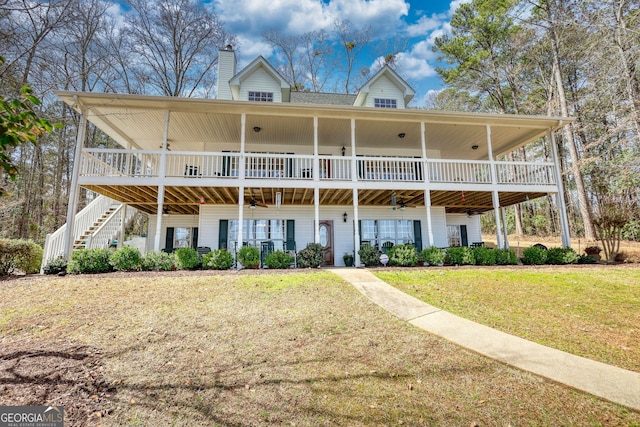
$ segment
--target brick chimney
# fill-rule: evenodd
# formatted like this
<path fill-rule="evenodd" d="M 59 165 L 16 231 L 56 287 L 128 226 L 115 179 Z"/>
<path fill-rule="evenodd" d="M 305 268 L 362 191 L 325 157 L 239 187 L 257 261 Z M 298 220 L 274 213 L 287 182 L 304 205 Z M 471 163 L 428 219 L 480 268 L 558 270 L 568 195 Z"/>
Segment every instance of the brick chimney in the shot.
<path fill-rule="evenodd" d="M 232 45 L 228 45 L 223 49 L 219 50 L 218 66 L 217 94 L 216 99 L 225 100 L 233 100 L 231 89 L 230 90 L 229 82 L 236 73 L 236 57 Z"/>

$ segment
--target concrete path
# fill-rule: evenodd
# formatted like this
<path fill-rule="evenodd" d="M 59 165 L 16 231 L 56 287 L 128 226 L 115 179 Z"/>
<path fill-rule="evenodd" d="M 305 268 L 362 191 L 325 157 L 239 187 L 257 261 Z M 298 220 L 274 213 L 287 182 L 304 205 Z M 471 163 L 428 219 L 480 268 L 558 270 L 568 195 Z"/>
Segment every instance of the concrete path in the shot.
<path fill-rule="evenodd" d="M 332 268 L 331 271 L 353 285 L 372 301 L 403 320 L 465 348 L 504 363 L 541 376 L 635 410 L 640 411 L 640 373 L 638 373 L 577 356 L 528 341 L 524 339 L 469 321 L 429 305 L 399 290 L 377 278 L 367 270 L 352 268 Z"/>

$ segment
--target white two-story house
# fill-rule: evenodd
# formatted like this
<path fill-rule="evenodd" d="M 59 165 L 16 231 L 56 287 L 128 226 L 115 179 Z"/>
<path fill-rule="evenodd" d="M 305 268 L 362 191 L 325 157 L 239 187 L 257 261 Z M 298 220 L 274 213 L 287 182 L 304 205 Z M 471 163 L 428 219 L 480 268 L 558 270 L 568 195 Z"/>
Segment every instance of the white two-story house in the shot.
<path fill-rule="evenodd" d="M 168 250 L 184 246 L 235 249 L 243 245 L 298 251 L 313 241 L 325 247 L 325 264 L 341 266 L 345 252 L 355 254 L 364 243 L 381 249 L 409 242 L 417 247 L 471 245 L 482 242 L 479 215 L 494 210 L 498 224 L 497 246 L 506 246 L 503 226 L 504 207 L 550 194 L 556 196 L 564 245 L 569 246 L 569 233 L 553 131 L 570 122 L 570 118 L 460 113 L 405 108 L 415 92 L 392 68 L 383 67 L 354 95 L 298 92 L 261 56 L 238 72 L 234 52 L 230 47 L 220 52 L 217 100 L 99 93 L 55 92 L 61 99 L 81 113 L 68 217 L 75 220 L 48 238 L 45 260 L 70 252 L 79 245 L 90 247 L 105 245 L 116 239 L 131 212 L 142 211 L 149 216 L 146 250 Z M 505 155 L 539 138 L 546 138 L 550 158 L 542 162 L 505 162 Z M 119 149 L 84 148 L 84 134 L 88 120 L 119 144 Z M 83 187 L 102 195 L 88 207 L 76 214 L 78 187 Z"/>

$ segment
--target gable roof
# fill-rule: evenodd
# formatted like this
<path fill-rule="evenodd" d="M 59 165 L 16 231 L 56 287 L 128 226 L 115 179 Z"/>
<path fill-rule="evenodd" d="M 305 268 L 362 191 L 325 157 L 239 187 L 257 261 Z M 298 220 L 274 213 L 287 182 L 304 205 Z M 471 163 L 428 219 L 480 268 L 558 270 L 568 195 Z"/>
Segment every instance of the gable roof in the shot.
<path fill-rule="evenodd" d="M 255 71 L 261 67 L 275 80 L 280 84 L 283 102 L 288 102 L 290 98 L 291 86 L 277 70 L 262 56 L 259 56 L 229 80 L 229 85 L 233 94 L 234 99 L 239 99 L 239 95 L 241 82 L 249 76 Z"/>
<path fill-rule="evenodd" d="M 382 76 L 386 76 L 403 93 L 404 102 L 406 106 L 415 94 L 414 89 L 394 70 L 387 65 L 385 65 L 364 84 L 357 93 L 357 97 L 353 105 L 358 106 L 363 106 L 370 90 L 371 85 L 381 78 Z"/>

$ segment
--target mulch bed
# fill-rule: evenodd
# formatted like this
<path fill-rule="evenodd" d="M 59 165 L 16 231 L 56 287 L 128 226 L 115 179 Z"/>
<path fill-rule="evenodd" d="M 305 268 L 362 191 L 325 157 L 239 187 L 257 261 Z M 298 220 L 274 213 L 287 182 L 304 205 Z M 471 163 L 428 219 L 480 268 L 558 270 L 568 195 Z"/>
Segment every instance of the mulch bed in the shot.
<path fill-rule="evenodd" d="M 0 341 L 0 404 L 10 406 L 53 406 L 60 405 L 64 407 L 64 416 L 65 426 L 89 426 L 100 425 L 100 420 L 112 412 L 113 402 L 112 398 L 117 389 L 106 383 L 102 372 L 101 353 L 98 349 L 66 342 L 19 341 L 15 343 L 5 339 Z"/>

